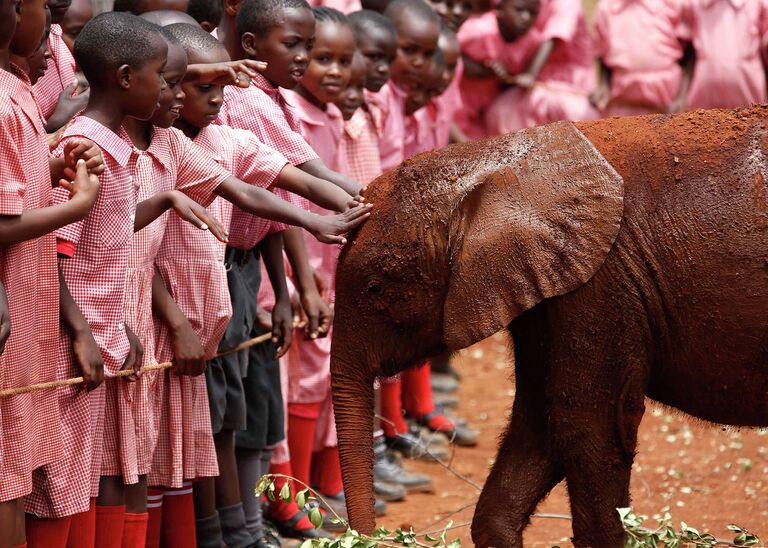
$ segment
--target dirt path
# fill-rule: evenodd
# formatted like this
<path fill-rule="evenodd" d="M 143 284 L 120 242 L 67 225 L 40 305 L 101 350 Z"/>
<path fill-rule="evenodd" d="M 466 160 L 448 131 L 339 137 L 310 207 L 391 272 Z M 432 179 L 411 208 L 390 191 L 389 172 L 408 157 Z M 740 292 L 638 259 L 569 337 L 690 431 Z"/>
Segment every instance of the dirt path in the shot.
<path fill-rule="evenodd" d="M 677 522 L 682 519 L 690 525 L 731 540 L 725 525 L 735 522 L 768 541 L 768 430 L 739 430 L 716 427 L 649 402 L 645 417 L 641 425 L 639 449 L 632 480 L 633 507 L 641 514 L 652 515 L 669 511 Z M 482 431 L 479 447 L 469 449 L 457 448 L 453 456 L 452 468 L 468 480 L 481 485 L 495 456 L 497 439 L 505 424 L 514 394 L 514 385 L 508 363 L 508 345 L 503 335 L 497 335 L 461 353 L 456 363 L 463 376 L 459 395 L 462 401 L 456 412 Z M 411 495 L 406 502 L 391 504 L 389 513 L 380 523 L 388 527 L 411 526 L 418 531 L 440 529 L 449 516 L 457 526 L 471 521 L 477 489 L 438 464 L 410 461 L 409 467 L 433 475 L 437 489 L 434 495 Z M 526 533 L 526 546 L 570 546 L 571 525 L 569 520 L 535 518 Z M 561 483 L 538 509 L 539 513 L 570 514 L 566 491 Z M 460 538 L 464 547 L 472 546 L 468 525 L 452 531 L 448 538 Z"/>

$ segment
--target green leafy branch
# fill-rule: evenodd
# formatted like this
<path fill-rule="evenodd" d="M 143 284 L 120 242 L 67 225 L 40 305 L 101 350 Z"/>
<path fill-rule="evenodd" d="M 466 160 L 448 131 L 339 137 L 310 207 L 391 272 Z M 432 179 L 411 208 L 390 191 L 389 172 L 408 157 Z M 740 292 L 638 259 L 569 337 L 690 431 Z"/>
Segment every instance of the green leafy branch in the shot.
<path fill-rule="evenodd" d="M 335 539 L 307 539 L 298 548 L 372 548 L 376 547 L 393 548 L 405 547 L 414 548 L 460 548 L 461 544 L 459 539 L 448 540 L 447 533 L 454 526 L 451 520 L 439 533 L 429 534 L 419 534 L 410 529 L 406 531 L 401 528 L 392 531 L 382 527 L 377 529 L 372 535 L 364 535 L 350 528 L 347 520 L 338 515 L 324 499 L 307 485 L 293 477 L 281 474 L 268 474 L 260 478 L 254 490 L 258 498 L 265 494 L 270 501 L 281 500 L 287 503 L 294 499 L 299 508 L 307 510 L 309 519 L 315 528 L 321 528 L 324 521 L 319 502 L 332 513 L 331 523 L 345 525 L 347 530 Z M 290 483 L 294 482 L 304 488 L 293 495 Z M 275 482 L 278 478 L 286 480 L 278 492 Z"/>
<path fill-rule="evenodd" d="M 676 528 L 669 513 L 658 519 L 656 528 L 652 529 L 642 526 L 648 520 L 647 516 L 635 514 L 631 508 L 617 508 L 618 513 L 627 536 L 624 548 L 656 548 L 661 545 L 667 548 L 679 548 L 683 546 L 691 546 L 709 548 L 720 545 L 743 547 L 762 546 L 760 538 L 742 527 L 734 524 L 730 524 L 726 527 L 736 535 L 732 541 L 722 540 L 707 532 L 702 532 L 684 522 L 680 522 L 680 529 Z"/>

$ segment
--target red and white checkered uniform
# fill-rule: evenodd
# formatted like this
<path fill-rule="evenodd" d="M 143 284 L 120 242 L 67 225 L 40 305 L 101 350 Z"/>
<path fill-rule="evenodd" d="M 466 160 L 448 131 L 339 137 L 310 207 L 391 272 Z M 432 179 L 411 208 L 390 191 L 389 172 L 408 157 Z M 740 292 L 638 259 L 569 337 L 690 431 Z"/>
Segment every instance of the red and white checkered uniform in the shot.
<path fill-rule="evenodd" d="M 339 148 L 340 155 L 346 168 L 345 174 L 361 183 L 366 185 L 382 173 L 379 146 L 379 133 L 374 125 L 373 119 L 368 111 L 360 107 L 349 120 L 343 122 L 343 132 Z"/>
<path fill-rule="evenodd" d="M 404 148 L 404 157 L 407 159 L 417 154 L 437 148 L 438 131 L 437 124 L 437 111 L 435 103 L 431 101 L 425 106 L 414 113 L 407 115 L 404 120 L 405 133 Z"/>
<path fill-rule="evenodd" d="M 202 231 L 174 216 L 170 216 L 156 261 L 156 265 L 171 295 L 198 335 L 208 358 L 214 355 L 231 316 L 231 305 L 224 262 L 226 246 L 206 231 Z M 186 480 L 219 475 L 212 433 L 205 376 L 189 377 L 165 371 L 161 410 L 160 433 L 148 479 L 150 485 L 179 488 Z M 251 132 L 223 126 L 208 126 L 200 131 L 194 142 L 222 167 L 245 182 L 271 189 L 287 160 L 280 154 L 262 144 Z M 172 342 L 166 325 L 158 320 L 155 324 L 157 361 L 163 362 L 173 360 Z M 226 227 L 231 227 L 233 205 L 218 196 L 207 209 Z M 265 235 L 280 224 L 249 216 L 260 225 L 247 232 L 252 238 L 261 232 Z M 244 249 L 250 249 L 255 245 L 245 241 L 230 229 L 230 246 L 233 240 L 248 244 Z"/>
<path fill-rule="evenodd" d="M 98 145 L 104 158 L 105 171 L 99 178 L 101 183 L 99 195 L 92 210 L 83 221 L 66 226 L 56 232 L 58 238 L 75 246 L 73 257 L 59 259 L 59 266 L 69 289 L 90 327 L 104 359 L 106 377 L 113 376 L 121 367 L 129 351 L 129 344 L 125 330 L 125 273 L 128 266 L 137 196 L 137 189 L 128 169 L 131 147 L 115 133 L 91 118 L 79 115 L 67 130 L 54 154 L 60 156 L 67 141 L 74 138 L 88 138 Z M 58 449 L 56 461 L 35 473 L 33 493 L 27 498 L 27 511 L 42 517 L 61 517 L 87 511 L 91 498 L 98 495 L 104 437 L 104 413 L 106 389 L 104 385 L 89 393 L 79 387 L 57 388 L 62 413 L 61 424 L 64 431 L 64 442 Z M 67 378 L 79 375 L 68 334 L 62 330 L 59 340 L 59 356 L 56 377 Z M 105 384 L 117 381 L 107 379 Z"/>
<path fill-rule="evenodd" d="M 33 89 L 35 98 L 46 120 L 51 116 L 55 109 L 61 92 L 75 80 L 76 63 L 72 54 L 62 39 L 62 30 L 59 24 L 51 24 L 48 45 L 51 58 L 48 61 L 48 67 L 44 74 L 36 83 Z"/>
<path fill-rule="evenodd" d="M 0 247 L 0 280 L 7 290 L 12 330 L 0 362 L 0 387 L 4 389 L 18 387 L 56 379 L 56 362 L 59 328 L 59 286 L 56 265 L 55 236 L 50 235 Z M 13 67 L 13 73 L 0 70 L 0 216 L 20 216 L 24 210 L 50 206 L 51 191 L 48 150 L 41 114 L 34 100 L 28 78 L 19 68 Z M 27 495 L 32 489 L 32 471 L 42 465 L 53 462 L 61 446 L 58 403 L 55 391 L 43 391 L 0 399 L 0 501 L 4 502 Z"/>
<path fill-rule="evenodd" d="M 382 169 L 387 171 L 400 165 L 404 158 L 404 141 L 405 135 L 404 122 L 406 93 L 391 82 L 387 82 L 377 93 L 366 91 L 365 96 L 375 120 L 380 120 L 381 136 L 379 144 Z"/>
<path fill-rule="evenodd" d="M 257 74 L 253 79 L 249 88 L 240 88 L 233 86 L 226 86 L 224 94 L 224 102 L 217 123 L 239 129 L 251 131 L 261 142 L 283 154 L 290 163 L 297 166 L 306 162 L 317 159 L 318 155 L 300 134 L 299 120 L 295 111 L 286 101 L 279 88 L 274 87 L 264 76 Z M 253 216 L 240 210 L 234 210 L 232 224 L 232 232 L 244 235 L 254 226 Z M 297 195 L 278 189 L 274 193 L 292 204 L 303 209 L 308 209 L 308 202 Z M 262 240 L 262 235 L 256 242 Z"/>
<path fill-rule="evenodd" d="M 101 473 L 105 476 L 122 475 L 126 483 L 135 483 L 137 476 L 149 473 L 159 429 L 163 376 L 160 372 L 148 372 L 133 383 L 121 380 L 109 384 L 105 420 L 105 447 Z M 128 166 L 138 189 L 138 203 L 158 193 L 178 189 L 202 204 L 209 204 L 213 198 L 213 192 L 230 174 L 210 158 L 177 129 L 153 128 L 151 143 L 146 152 L 133 147 L 127 134 L 123 130 L 120 135 L 132 149 Z M 155 272 L 155 261 L 163 239 L 170 212 L 166 212 L 134 236 L 126 274 L 126 321 L 144 346 L 144 365 L 156 364 L 152 310 L 152 282 Z"/>

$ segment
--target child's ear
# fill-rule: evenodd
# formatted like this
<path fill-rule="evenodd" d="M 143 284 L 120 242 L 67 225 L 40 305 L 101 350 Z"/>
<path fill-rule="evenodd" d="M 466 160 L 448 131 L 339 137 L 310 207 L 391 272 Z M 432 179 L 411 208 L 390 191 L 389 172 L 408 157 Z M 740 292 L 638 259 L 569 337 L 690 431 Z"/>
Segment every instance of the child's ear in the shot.
<path fill-rule="evenodd" d="M 206 32 L 211 33 L 216 27 L 216 25 L 208 21 L 204 21 L 200 23 L 200 25 Z"/>
<path fill-rule="evenodd" d="M 237 16 L 240 10 L 241 5 L 243 0 L 222 0 L 222 5 L 225 12 L 228 16 L 233 17 Z"/>
<path fill-rule="evenodd" d="M 130 66 L 126 64 L 119 66 L 116 72 L 116 76 L 118 84 L 121 88 L 126 90 L 130 88 L 131 84 L 132 76 L 132 70 Z"/>
<path fill-rule="evenodd" d="M 258 53 L 257 40 L 254 34 L 249 32 L 247 32 L 242 35 L 241 40 L 241 45 L 244 51 L 250 58 L 257 59 L 258 57 Z"/>

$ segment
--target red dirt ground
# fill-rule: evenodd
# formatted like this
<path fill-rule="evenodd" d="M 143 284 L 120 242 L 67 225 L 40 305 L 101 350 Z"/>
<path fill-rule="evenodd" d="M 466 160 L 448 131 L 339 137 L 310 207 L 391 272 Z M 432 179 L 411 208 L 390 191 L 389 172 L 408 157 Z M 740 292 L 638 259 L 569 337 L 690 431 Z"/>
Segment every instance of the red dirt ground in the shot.
<path fill-rule="evenodd" d="M 768 543 L 768 449 L 768 430 L 734 429 L 708 424 L 648 401 L 647 411 L 640 430 L 638 454 L 634 467 L 631 489 L 633 505 L 637 512 L 651 516 L 669 511 L 677 524 L 680 520 L 725 539 L 733 539 L 725 525 L 734 522 L 759 535 Z M 454 361 L 463 378 L 459 392 L 461 402 L 455 413 L 482 431 L 479 447 L 455 450 L 451 467 L 460 474 L 481 486 L 495 457 L 497 438 L 505 424 L 514 394 L 507 337 L 499 334 L 461 352 Z M 435 463 L 408 461 L 412 469 L 432 474 L 437 492 L 431 495 L 410 495 L 406 502 L 390 504 L 388 515 L 380 520 L 380 524 L 388 527 L 411 526 L 418 532 L 438 529 L 451 518 L 458 527 L 450 532 L 449 538 L 460 538 L 464 547 L 472 546 L 468 527 L 473 511 L 471 507 L 478 495 L 476 488 L 459 479 L 447 469 Z M 526 546 L 570 546 L 571 525 L 569 520 L 534 518 L 526 533 Z M 570 514 L 566 490 L 561 483 L 539 507 L 538 513 Z"/>

